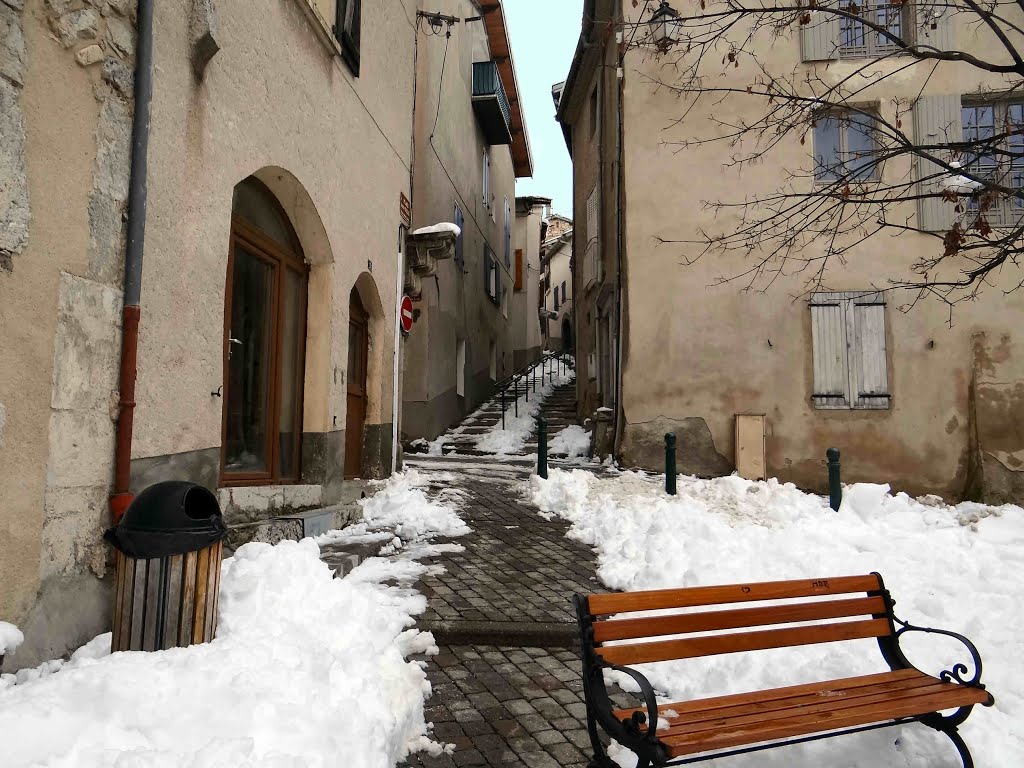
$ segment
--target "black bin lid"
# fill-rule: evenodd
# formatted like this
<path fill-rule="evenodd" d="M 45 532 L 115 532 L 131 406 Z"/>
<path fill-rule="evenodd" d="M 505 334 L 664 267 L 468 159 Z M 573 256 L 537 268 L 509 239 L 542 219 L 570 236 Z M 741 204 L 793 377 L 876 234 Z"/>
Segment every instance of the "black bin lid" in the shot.
<path fill-rule="evenodd" d="M 205 487 L 187 481 L 165 481 L 149 487 L 135 497 L 117 526 L 108 530 L 104 536 L 112 545 L 130 557 L 148 559 L 183 554 L 201 550 L 225 538 L 227 532 L 217 498 Z"/>

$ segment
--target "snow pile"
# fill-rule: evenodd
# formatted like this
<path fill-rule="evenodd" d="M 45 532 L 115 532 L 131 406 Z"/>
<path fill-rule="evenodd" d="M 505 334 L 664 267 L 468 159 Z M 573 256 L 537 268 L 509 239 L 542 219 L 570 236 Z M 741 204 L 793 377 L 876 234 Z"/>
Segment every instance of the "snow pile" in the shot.
<path fill-rule="evenodd" d="M 325 767 L 338 765 L 389 768 L 413 747 L 427 746 L 423 701 L 431 688 L 420 665 L 405 658 L 433 647 L 432 636 L 412 630 L 413 616 L 425 610 L 426 599 L 409 587 L 426 568 L 416 562 L 371 559 L 340 580 L 319 558 L 319 547 L 310 539 L 276 545 L 249 543 L 224 563 L 218 638 L 208 644 L 153 653 L 109 653 L 110 634 L 101 636 L 65 664 L 56 662 L 34 675 L 5 675 L 0 682 L 0 721 L 4 735 L 3 766 L 117 766 L 121 768 L 203 768 L 217 766 Z"/>
<path fill-rule="evenodd" d="M 536 393 L 531 390 L 528 400 L 525 394 L 518 400 L 518 406 L 513 402 L 507 403 L 504 429 L 499 421 L 492 429 L 480 436 L 476 443 L 476 448 L 483 452 L 500 455 L 518 453 L 522 451 L 535 427 L 537 415 L 544 400 L 552 394 L 557 387 L 574 382 L 575 375 L 571 368 L 566 368 L 563 374 L 557 371 L 545 379 L 545 383 L 537 388 Z M 535 368 L 531 376 L 537 376 L 539 372 Z M 519 416 L 515 417 L 517 407 Z"/>
<path fill-rule="evenodd" d="M 443 222 L 431 226 L 420 228 L 412 232 L 412 236 L 431 234 L 447 233 L 448 232 L 453 233 L 457 238 L 461 233 L 461 228 L 456 224 L 448 222 Z"/>
<path fill-rule="evenodd" d="M 24 639 L 23 633 L 14 625 L 0 620 L 0 657 L 13 651 L 20 646 Z"/>
<path fill-rule="evenodd" d="M 360 501 L 364 517 L 363 525 L 370 529 L 390 528 L 403 539 L 408 540 L 437 536 L 460 536 L 471 532 L 447 499 L 429 500 L 423 488 L 430 484 L 445 481 L 445 476 L 436 474 L 428 476 L 416 470 L 410 470 L 394 475 L 381 485 L 373 496 Z"/>
<path fill-rule="evenodd" d="M 591 444 L 591 437 L 589 432 L 582 427 L 575 425 L 570 425 L 558 433 L 550 442 L 548 449 L 550 454 L 559 455 L 564 455 L 570 460 L 589 455 Z"/>
<path fill-rule="evenodd" d="M 609 478 L 582 471 L 551 471 L 549 480 L 531 479 L 532 500 L 546 513 L 557 513 L 573 523 L 568 536 L 597 547 L 600 579 L 610 588 L 632 590 L 881 573 L 897 602 L 897 616 L 918 625 L 948 629 L 966 635 L 978 645 L 985 666 L 983 679 L 997 700 L 994 708 L 978 708 L 960 729 L 980 765 L 1024 765 L 1024 666 L 1018 650 L 1024 631 L 1024 603 L 1015 579 L 1024 561 L 1024 510 L 1017 506 L 991 507 L 970 503 L 949 507 L 929 497 L 922 503 L 902 494 L 890 495 L 888 486 L 860 484 L 847 487 L 840 511 L 832 512 L 824 499 L 776 481 L 752 482 L 735 476 L 708 480 L 679 478 L 678 497 L 666 497 L 662 479 L 629 472 Z M 640 666 L 667 702 L 887 671 L 874 640 L 854 641 Z M 706 763 L 734 768 L 809 768 L 823 765 L 951 768 L 961 765 L 947 737 L 916 724 Z M 910 659 L 931 675 L 971 658 L 958 642 L 917 633 L 906 636 L 903 646 Z M 631 753 L 618 754 L 621 765 L 634 765 Z"/>

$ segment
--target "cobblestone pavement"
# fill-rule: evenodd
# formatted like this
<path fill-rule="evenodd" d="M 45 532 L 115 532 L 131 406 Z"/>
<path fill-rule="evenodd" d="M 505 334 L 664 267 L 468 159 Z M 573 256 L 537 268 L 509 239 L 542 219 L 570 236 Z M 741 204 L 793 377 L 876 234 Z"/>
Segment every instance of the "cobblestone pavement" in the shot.
<path fill-rule="evenodd" d="M 442 646 L 440 655 L 429 658 L 428 675 L 433 687 L 433 697 L 427 702 L 426 719 L 434 724 L 435 739 L 455 746 L 454 752 L 434 757 L 424 754 L 413 755 L 408 765 L 426 768 L 451 768 L 455 766 L 503 766 L 507 768 L 582 768 L 587 765 L 591 754 L 580 675 L 581 667 L 576 651 L 525 647 L 474 645 L 466 646 Z M 638 705 L 631 696 L 619 692 L 611 694 L 614 702 L 623 707 Z"/>
<path fill-rule="evenodd" d="M 445 570 L 424 578 L 417 586 L 428 598 L 428 609 L 417 626 L 433 632 L 441 651 L 437 656 L 423 657 L 434 692 L 426 704 L 426 720 L 434 724 L 433 736 L 440 743 L 454 745 L 454 751 L 435 757 L 422 753 L 411 755 L 406 764 L 412 768 L 450 768 L 454 766 L 502 766 L 506 768 L 584 767 L 590 756 L 571 595 L 603 591 L 595 576 L 595 557 L 590 548 L 564 537 L 569 525 L 557 519 L 545 520 L 525 498 L 527 471 L 484 472 L 462 471 L 456 466 L 444 466 L 433 489 L 458 488 L 463 502 L 459 512 L 473 532 L 456 540 L 465 550 L 424 561 L 442 566 Z M 622 706 L 635 706 L 634 698 L 618 692 Z"/>
<path fill-rule="evenodd" d="M 570 598 L 575 593 L 602 591 L 594 575 L 595 559 L 591 549 L 564 537 L 569 525 L 560 520 L 544 520 L 536 509 L 518 498 L 526 484 L 477 481 L 458 483 L 467 496 L 460 514 L 473 532 L 457 540 L 466 550 L 432 561 L 444 566 L 444 573 L 423 579 L 418 588 L 428 596 L 429 608 L 422 618 L 426 623 L 467 621 L 512 622 L 523 624 L 552 622 L 576 625 Z"/>

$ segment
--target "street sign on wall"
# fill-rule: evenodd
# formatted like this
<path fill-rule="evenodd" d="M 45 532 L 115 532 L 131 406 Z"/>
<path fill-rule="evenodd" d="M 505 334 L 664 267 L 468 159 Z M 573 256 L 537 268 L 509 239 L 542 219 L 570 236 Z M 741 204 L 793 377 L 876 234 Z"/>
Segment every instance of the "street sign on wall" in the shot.
<path fill-rule="evenodd" d="M 411 331 L 413 324 L 413 306 L 411 298 L 407 295 L 403 297 L 400 307 L 400 318 L 402 331 L 407 334 Z"/>

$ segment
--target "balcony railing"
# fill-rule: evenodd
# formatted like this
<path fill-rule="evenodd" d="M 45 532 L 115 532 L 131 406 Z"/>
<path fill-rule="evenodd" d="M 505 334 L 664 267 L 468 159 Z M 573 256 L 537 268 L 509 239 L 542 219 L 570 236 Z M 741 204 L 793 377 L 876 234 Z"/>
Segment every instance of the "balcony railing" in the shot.
<path fill-rule="evenodd" d="M 511 144 L 511 111 L 507 97 L 498 72 L 497 64 L 493 61 L 473 63 L 473 107 L 489 145 L 504 145 Z"/>

